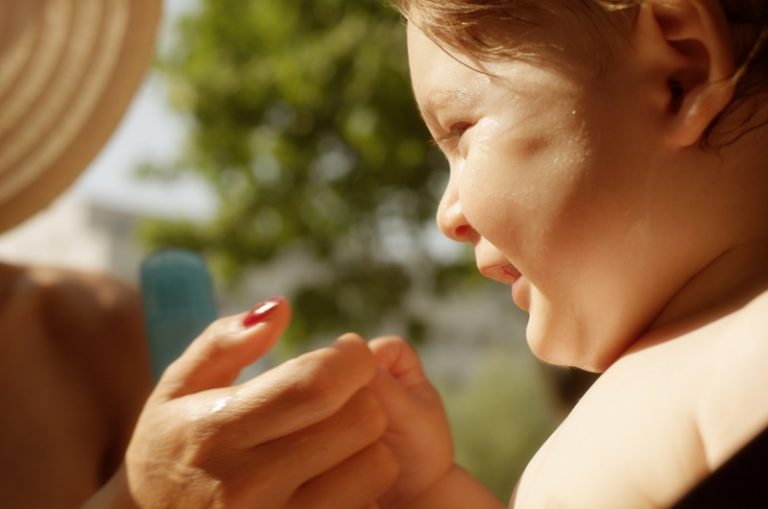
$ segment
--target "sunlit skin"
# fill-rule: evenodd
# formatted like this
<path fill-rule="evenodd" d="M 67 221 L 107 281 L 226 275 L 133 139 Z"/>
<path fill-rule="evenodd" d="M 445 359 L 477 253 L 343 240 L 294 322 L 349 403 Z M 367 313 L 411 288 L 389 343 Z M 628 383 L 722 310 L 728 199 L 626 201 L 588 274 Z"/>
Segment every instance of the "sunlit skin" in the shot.
<path fill-rule="evenodd" d="M 534 352 L 548 362 L 600 371 L 608 366 L 670 306 L 683 287 L 708 265 L 753 233 L 734 230 L 734 197 L 720 192 L 723 172 L 717 154 L 671 149 L 664 144 L 664 110 L 653 112 L 641 70 L 624 64 L 620 72 L 596 78 L 569 75 L 565 70 L 522 60 L 482 64 L 490 76 L 473 69 L 473 59 L 467 55 L 449 55 L 412 25 L 408 29 L 413 88 L 426 122 L 450 163 L 450 179 L 437 215 L 438 225 L 448 237 L 473 244 L 481 273 L 509 284 L 521 273 L 514 285 L 515 302 L 530 313 L 527 337 Z M 728 187 L 741 183 L 732 175 Z"/>
<path fill-rule="evenodd" d="M 512 286 L 513 301 L 531 314 L 526 336 L 533 352 L 547 362 L 605 372 L 529 463 L 509 507 L 630 508 L 668 507 L 700 479 L 721 464 L 768 423 L 763 388 L 768 381 L 768 177 L 764 152 L 768 129 L 760 126 L 719 150 L 706 150 L 698 144 L 707 127 L 733 98 L 736 64 L 729 28 L 716 1 L 705 0 L 645 2 L 625 42 L 615 40 L 615 57 L 599 74 L 593 70 L 601 53 L 585 45 L 569 45 L 554 33 L 552 41 L 569 49 L 560 56 L 542 53 L 539 58 L 505 58 L 491 62 L 431 39 L 412 22 L 408 24 L 409 61 L 416 102 L 430 131 L 448 160 L 450 177 L 436 217 L 445 236 L 473 245 L 479 270 L 487 277 Z M 453 483 L 445 480 L 435 483 L 413 507 L 499 507 L 487 499 L 440 497 Z M 758 118 L 766 113 L 759 101 L 750 102 L 720 123 L 723 133 L 738 125 L 746 111 L 757 107 Z M 695 45 L 697 51 L 680 52 L 680 40 Z M 483 490 L 476 486 L 466 489 L 481 498 Z"/>
<path fill-rule="evenodd" d="M 0 342 L 0 399 L 4 404 L 3 417 L 0 422 L 0 469 L 4 473 L 0 484 L 4 507 L 79 507 L 117 469 L 151 383 L 138 299 L 127 287 L 105 276 L 51 268 L 16 266 L 0 262 L 0 327 L 3 332 Z"/>

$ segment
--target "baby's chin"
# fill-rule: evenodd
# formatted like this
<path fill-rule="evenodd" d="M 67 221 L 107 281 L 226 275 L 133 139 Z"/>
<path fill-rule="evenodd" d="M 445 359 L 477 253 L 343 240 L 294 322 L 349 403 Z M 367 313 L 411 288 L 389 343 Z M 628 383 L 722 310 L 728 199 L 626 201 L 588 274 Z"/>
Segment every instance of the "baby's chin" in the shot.
<path fill-rule="evenodd" d="M 570 306 L 558 306 L 551 302 L 534 288 L 531 293 L 528 323 L 526 329 L 526 340 L 533 354 L 540 360 L 549 364 L 565 367 L 573 367 L 592 372 L 603 372 L 616 360 L 615 349 L 605 347 L 613 342 L 601 340 L 600 336 L 610 336 L 609 331 L 589 326 L 589 321 Z M 592 320 L 599 323 L 601 320 Z"/>

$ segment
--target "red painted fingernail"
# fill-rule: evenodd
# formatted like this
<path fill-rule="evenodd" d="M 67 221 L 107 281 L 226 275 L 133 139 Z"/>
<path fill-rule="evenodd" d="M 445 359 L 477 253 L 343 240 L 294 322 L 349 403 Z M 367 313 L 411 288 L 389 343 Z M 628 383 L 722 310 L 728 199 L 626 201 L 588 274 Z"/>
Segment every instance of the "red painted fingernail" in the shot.
<path fill-rule="evenodd" d="M 283 297 L 273 297 L 263 301 L 255 306 L 243 319 L 243 326 L 247 328 L 254 326 L 267 320 L 280 305 L 283 301 Z"/>

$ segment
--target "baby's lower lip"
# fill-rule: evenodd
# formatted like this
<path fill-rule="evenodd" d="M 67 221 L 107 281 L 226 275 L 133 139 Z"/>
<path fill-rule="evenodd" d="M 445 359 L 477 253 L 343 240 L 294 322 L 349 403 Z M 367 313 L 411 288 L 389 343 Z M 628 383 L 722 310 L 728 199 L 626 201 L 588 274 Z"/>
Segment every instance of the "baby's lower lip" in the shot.
<path fill-rule="evenodd" d="M 508 266 L 504 266 L 503 268 L 502 266 L 502 271 L 511 281 L 513 285 L 518 281 L 521 276 L 521 274 L 512 268 Z"/>

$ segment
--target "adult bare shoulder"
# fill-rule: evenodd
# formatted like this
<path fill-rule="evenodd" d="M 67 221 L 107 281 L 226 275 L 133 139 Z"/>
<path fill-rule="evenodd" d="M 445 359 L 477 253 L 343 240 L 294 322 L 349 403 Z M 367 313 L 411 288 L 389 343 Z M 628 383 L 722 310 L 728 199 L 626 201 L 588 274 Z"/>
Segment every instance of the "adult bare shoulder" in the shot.
<path fill-rule="evenodd" d="M 33 277 L 40 282 L 45 318 L 52 340 L 71 353 L 82 374 L 91 380 L 110 430 L 111 440 L 107 470 L 111 471 L 119 464 L 137 418 L 151 388 L 151 375 L 139 295 L 136 289 L 109 275 L 50 269 L 35 269 Z"/>
<path fill-rule="evenodd" d="M 135 288 L 109 275 L 101 273 L 90 273 L 46 267 L 29 268 L 29 279 L 39 301 L 39 310 L 52 346 L 64 351 L 83 377 L 88 379 L 114 436 L 115 465 L 119 462 L 136 419 L 151 388 L 151 377 L 147 347 L 144 334 L 140 298 Z"/>
<path fill-rule="evenodd" d="M 132 427 L 149 390 L 150 381 L 137 295 L 129 287 L 109 277 L 53 268 L 4 265 L 0 267 L 3 285 L 0 325 L 4 331 L 0 346 L 0 390 L 3 401 L 14 401 L 15 412 L 1 422 L 3 452 L 0 463 L 12 479 L 6 478 L 20 506 L 40 506 L 50 503 L 79 504 L 113 473 L 127 444 Z M 41 475 L 51 479 L 44 490 L 35 489 Z"/>
<path fill-rule="evenodd" d="M 131 374 L 132 386 L 139 384 L 144 392 L 142 399 L 147 395 L 151 379 L 146 342 L 143 331 L 143 320 L 139 295 L 134 288 L 115 278 L 105 274 L 81 272 L 51 268 L 36 267 L 28 270 L 29 285 L 33 290 L 40 314 L 52 341 L 76 355 L 82 360 L 89 374 L 97 378 L 117 378 L 126 368 Z"/>

